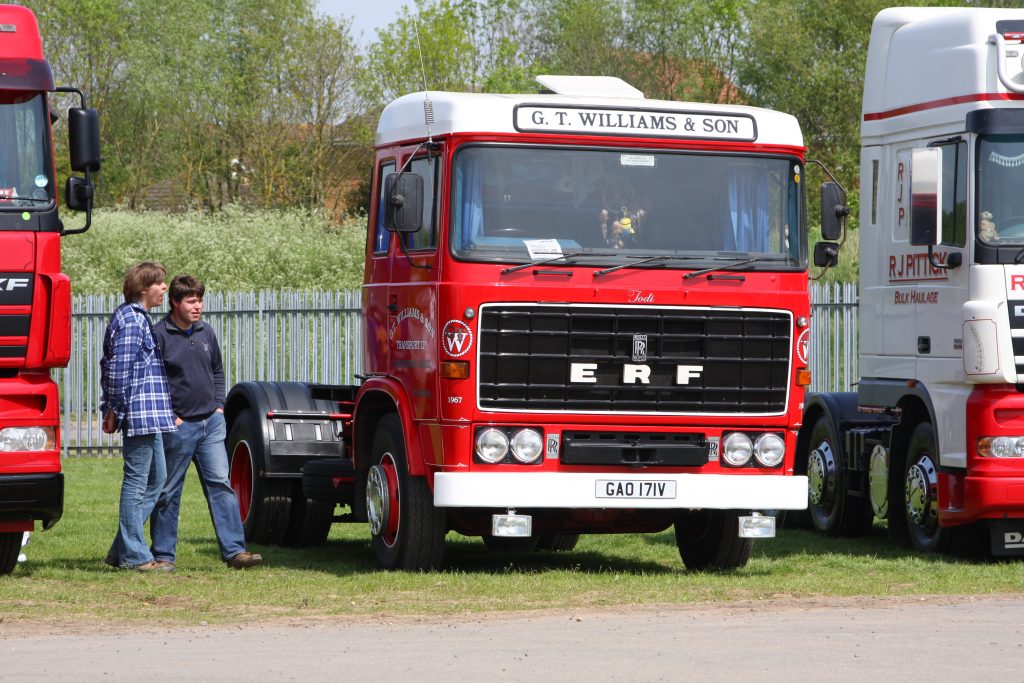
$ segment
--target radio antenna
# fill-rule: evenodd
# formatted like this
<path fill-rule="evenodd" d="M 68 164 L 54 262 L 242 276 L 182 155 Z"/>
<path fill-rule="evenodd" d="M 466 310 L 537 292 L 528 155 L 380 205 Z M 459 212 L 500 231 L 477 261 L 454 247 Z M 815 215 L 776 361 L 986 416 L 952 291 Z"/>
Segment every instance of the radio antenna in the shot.
<path fill-rule="evenodd" d="M 419 16 L 418 12 L 414 18 L 414 24 L 417 46 L 421 69 L 421 74 L 425 98 L 424 103 L 424 114 L 427 131 L 427 141 L 428 149 L 433 145 L 431 128 L 434 122 L 433 104 L 429 97 L 423 54 L 419 31 Z"/>

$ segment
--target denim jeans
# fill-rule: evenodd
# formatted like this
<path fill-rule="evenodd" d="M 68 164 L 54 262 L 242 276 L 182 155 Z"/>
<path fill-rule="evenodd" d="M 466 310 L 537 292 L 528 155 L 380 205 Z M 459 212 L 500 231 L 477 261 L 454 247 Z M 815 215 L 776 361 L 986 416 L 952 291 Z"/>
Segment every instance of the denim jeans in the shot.
<path fill-rule="evenodd" d="M 123 481 L 120 495 L 119 514 L 119 528 L 108 554 L 117 560 L 119 566 L 128 568 L 149 562 L 154 559 L 145 538 L 144 525 L 153 510 L 166 478 L 166 467 L 161 433 L 123 437 Z"/>
<path fill-rule="evenodd" d="M 204 419 L 188 421 L 178 425 L 176 432 L 164 434 L 165 450 L 168 474 L 151 519 L 152 548 L 155 559 L 175 562 L 181 497 L 189 464 L 194 461 L 209 508 L 222 557 L 225 561 L 245 551 L 244 534 L 237 498 L 229 483 L 229 468 L 225 444 L 226 426 L 224 415 L 218 411 Z"/>

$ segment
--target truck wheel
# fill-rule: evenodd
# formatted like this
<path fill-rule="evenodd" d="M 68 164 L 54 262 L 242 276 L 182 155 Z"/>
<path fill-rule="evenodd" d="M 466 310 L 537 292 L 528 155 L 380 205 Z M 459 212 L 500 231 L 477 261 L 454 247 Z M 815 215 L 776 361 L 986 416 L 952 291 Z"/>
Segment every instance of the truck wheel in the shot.
<path fill-rule="evenodd" d="M 948 546 L 950 535 L 949 529 L 940 526 L 938 518 L 938 453 L 933 426 L 926 421 L 916 426 L 909 441 L 904 471 L 904 491 L 902 508 L 904 512 L 910 545 L 913 549 L 924 552 L 941 552 Z M 895 507 L 890 504 L 890 516 Z"/>
<path fill-rule="evenodd" d="M 288 529 L 285 535 L 284 544 L 293 547 L 310 547 L 323 545 L 326 541 L 333 521 L 334 503 L 307 498 L 303 491 L 303 485 L 301 481 L 294 481 L 293 485 L 292 498 Z"/>
<path fill-rule="evenodd" d="M 809 517 L 814 528 L 829 536 L 847 535 L 852 536 L 865 534 L 871 526 L 873 519 L 873 511 L 865 498 L 850 496 L 847 490 L 848 472 L 845 459 L 838 446 L 839 442 L 827 415 L 820 415 L 812 428 L 809 443 L 812 450 L 808 455 L 807 472 L 809 493 L 808 506 Z"/>
<path fill-rule="evenodd" d="M 432 571 L 440 567 L 443 554 L 446 523 L 444 511 L 434 507 L 431 493 L 424 477 L 409 476 L 401 422 L 396 414 L 388 414 L 377 424 L 371 452 L 372 465 L 367 475 L 366 492 L 366 505 L 374 553 L 381 568 L 417 571 Z"/>
<path fill-rule="evenodd" d="M 738 519 L 741 511 L 733 510 L 681 510 L 675 521 L 675 533 L 678 549 L 684 565 L 691 571 L 711 570 L 716 571 L 736 569 L 747 565 L 754 539 L 738 537 Z"/>
<path fill-rule="evenodd" d="M 248 542 L 262 544 L 282 544 L 288 531 L 291 503 L 291 481 L 266 478 L 258 474 L 265 461 L 262 438 L 256 417 L 250 408 L 239 414 L 232 427 L 228 438 L 229 474 L 231 485 L 238 497 L 245 536 Z"/>
<path fill-rule="evenodd" d="M 17 559 L 20 553 L 23 536 L 23 532 L 6 532 L 0 533 L 0 575 L 6 575 L 12 573 L 17 563 Z"/>
<path fill-rule="evenodd" d="M 564 552 L 573 550 L 576 546 L 580 538 L 580 534 L 541 534 L 536 549 L 543 550 L 560 551 Z"/>
<path fill-rule="evenodd" d="M 528 553 L 533 551 L 539 547 L 540 537 L 536 536 L 524 537 L 497 537 L 489 535 L 483 535 L 482 539 L 485 546 L 488 550 L 493 552 L 516 553 Z"/>

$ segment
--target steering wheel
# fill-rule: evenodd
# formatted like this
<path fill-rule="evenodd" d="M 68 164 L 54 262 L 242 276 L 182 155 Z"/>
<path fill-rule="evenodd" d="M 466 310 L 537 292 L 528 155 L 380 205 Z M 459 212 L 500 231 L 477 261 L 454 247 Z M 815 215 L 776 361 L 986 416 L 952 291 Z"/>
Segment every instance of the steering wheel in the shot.
<path fill-rule="evenodd" d="M 997 228 L 997 233 L 1000 239 L 1013 239 L 1024 238 L 1024 215 L 1013 215 L 1006 218 L 1000 218 L 997 224 L 1007 226 L 1004 228 Z"/>

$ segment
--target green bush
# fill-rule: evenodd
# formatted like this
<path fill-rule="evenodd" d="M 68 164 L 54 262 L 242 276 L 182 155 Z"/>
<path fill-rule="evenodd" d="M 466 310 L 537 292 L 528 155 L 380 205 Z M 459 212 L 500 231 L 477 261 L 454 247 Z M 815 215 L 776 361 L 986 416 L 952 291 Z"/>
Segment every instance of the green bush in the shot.
<path fill-rule="evenodd" d="M 71 277 L 75 293 L 120 292 L 125 270 L 136 261 L 153 260 L 161 262 L 171 275 L 187 271 L 203 280 L 211 290 L 253 290 L 264 289 L 337 290 L 357 287 L 362 283 L 366 217 L 351 217 L 336 225 L 324 215 L 301 210 L 254 210 L 232 207 L 213 214 L 195 212 L 180 214 L 102 210 L 94 214 L 93 225 L 87 233 L 66 238 L 63 247 L 63 271 Z"/>

